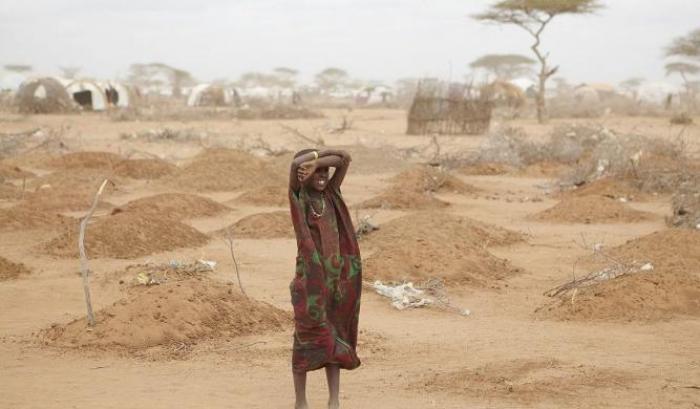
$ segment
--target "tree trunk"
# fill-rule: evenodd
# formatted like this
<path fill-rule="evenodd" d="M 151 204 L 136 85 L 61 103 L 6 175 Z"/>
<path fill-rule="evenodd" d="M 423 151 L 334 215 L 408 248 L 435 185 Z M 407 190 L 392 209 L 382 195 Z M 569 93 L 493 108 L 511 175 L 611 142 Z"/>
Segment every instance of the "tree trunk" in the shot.
<path fill-rule="evenodd" d="M 544 64 L 542 67 L 542 71 L 538 77 L 539 79 L 539 84 L 537 93 L 536 97 L 537 119 L 540 124 L 544 123 L 548 120 L 545 100 L 546 82 L 547 76 L 546 71 L 546 67 Z"/>

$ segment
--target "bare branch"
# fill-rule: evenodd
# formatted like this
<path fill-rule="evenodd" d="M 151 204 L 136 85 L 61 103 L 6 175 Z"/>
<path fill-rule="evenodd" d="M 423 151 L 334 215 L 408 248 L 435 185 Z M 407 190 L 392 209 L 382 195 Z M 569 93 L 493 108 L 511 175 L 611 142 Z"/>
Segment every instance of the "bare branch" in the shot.
<path fill-rule="evenodd" d="M 80 225 L 79 240 L 78 244 L 80 256 L 80 266 L 87 311 L 88 326 L 95 326 L 95 320 L 92 306 L 88 279 L 89 271 L 88 261 L 84 244 L 85 233 L 89 220 L 92 216 L 97 206 L 101 194 L 109 181 L 109 179 L 105 179 L 100 186 L 93 199 L 92 205 L 85 217 L 81 221 Z"/>
<path fill-rule="evenodd" d="M 230 227 L 226 232 L 227 236 L 226 238 L 228 243 L 231 256 L 233 261 L 236 274 L 238 283 L 242 294 L 247 298 L 249 298 L 243 288 L 238 266 L 233 247 L 233 235 Z"/>

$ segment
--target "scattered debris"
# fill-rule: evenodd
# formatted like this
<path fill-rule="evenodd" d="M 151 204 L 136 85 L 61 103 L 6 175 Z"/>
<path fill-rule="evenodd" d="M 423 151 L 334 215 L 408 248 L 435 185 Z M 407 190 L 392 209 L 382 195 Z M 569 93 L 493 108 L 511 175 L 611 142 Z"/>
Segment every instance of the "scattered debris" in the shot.
<path fill-rule="evenodd" d="M 464 316 L 469 316 L 472 312 L 468 309 L 463 309 L 452 306 L 445 297 L 435 297 L 427 290 L 415 288 L 413 282 L 405 282 L 401 284 L 384 284 L 382 281 L 378 280 L 370 285 L 378 294 L 391 299 L 391 305 L 398 310 L 404 310 L 410 308 L 418 308 L 426 306 L 435 305 L 458 313 Z"/>

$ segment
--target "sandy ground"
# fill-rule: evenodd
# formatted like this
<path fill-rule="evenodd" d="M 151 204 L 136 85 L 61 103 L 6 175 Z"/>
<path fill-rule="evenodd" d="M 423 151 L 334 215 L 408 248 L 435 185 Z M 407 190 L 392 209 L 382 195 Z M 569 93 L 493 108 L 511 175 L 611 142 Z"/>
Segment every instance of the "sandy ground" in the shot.
<path fill-rule="evenodd" d="M 540 189 L 547 179 L 515 176 L 459 176 L 499 199 L 444 194 L 438 197 L 452 204 L 445 211 L 528 234 L 527 242 L 489 250 L 524 270 L 497 289 L 450 288 L 451 303 L 472 310 L 468 317 L 434 309 L 397 311 L 384 299 L 366 289 L 363 298 L 359 352 L 364 363 L 358 370 L 342 373 L 342 408 L 700 408 L 700 319 L 687 317 L 651 322 L 568 322 L 539 319 L 533 311 L 548 301 L 542 292 L 569 279 L 575 259 L 589 252 L 578 244 L 582 237 L 611 246 L 666 228 L 662 218 L 670 212 L 667 196 L 631 206 L 658 216 L 652 220 L 622 224 L 553 224 L 538 222 L 528 217 L 557 203 Z M 291 326 L 281 332 L 199 342 L 183 359 L 146 359 L 93 350 L 73 350 L 42 346 L 36 340 L 36 333 L 54 323 L 66 323 L 85 314 L 77 259 L 48 257 L 39 247 L 56 233 L 29 231 L 0 232 L 1 256 L 24 263 L 33 273 L 0 283 L 0 408 L 292 408 L 293 398 L 290 364 Z M 404 136 L 404 112 L 388 110 L 358 110 L 351 113 L 354 128 L 340 135 L 328 132 L 345 112 L 329 111 L 325 119 L 283 121 L 116 122 L 99 115 L 1 117 L 1 134 L 40 128 L 62 129 L 61 137 L 73 150 L 100 150 L 124 154 L 148 152 L 179 165 L 207 146 L 261 138 L 273 147 L 302 148 L 305 143 L 279 125 L 284 123 L 306 134 L 323 137 L 327 144 L 410 147 L 428 145 L 429 138 Z M 246 289 L 250 296 L 291 312 L 288 285 L 294 269 L 295 245 L 293 239 L 239 239 L 234 243 Z M 230 281 L 234 274 L 226 242 L 213 238 L 207 245 L 126 260 L 102 258 L 91 260 L 93 301 L 97 310 L 123 297 L 119 287 L 109 274 L 136 262 L 205 259 L 217 261 L 216 279 Z M 236 203 L 237 192 L 200 194 L 232 208 L 220 216 L 186 220 L 201 232 L 212 232 L 251 214 L 285 209 Z M 377 170 L 352 168 L 345 184 L 344 196 L 353 205 L 374 196 L 398 170 L 377 166 Z M 676 139 L 680 128 L 669 126 L 664 118 L 606 118 L 595 121 L 616 130 Z M 120 140 L 120 134 L 163 128 L 205 131 L 208 139 L 198 143 L 153 143 Z M 114 205 L 168 190 L 143 181 L 130 181 L 127 187 L 105 197 Z M 326 406 L 325 377 L 317 371 L 309 377 L 309 397 L 313 409 Z M 476 149 L 483 137 L 440 137 L 443 148 Z M 540 126 L 531 121 L 514 121 L 534 137 L 541 137 L 563 120 Z M 700 151 L 700 127 L 685 130 L 690 152 Z M 379 210 L 374 219 L 381 223 L 407 213 Z M 517 199 L 538 196 L 544 201 L 520 203 Z M 98 218 L 109 210 L 98 210 Z"/>

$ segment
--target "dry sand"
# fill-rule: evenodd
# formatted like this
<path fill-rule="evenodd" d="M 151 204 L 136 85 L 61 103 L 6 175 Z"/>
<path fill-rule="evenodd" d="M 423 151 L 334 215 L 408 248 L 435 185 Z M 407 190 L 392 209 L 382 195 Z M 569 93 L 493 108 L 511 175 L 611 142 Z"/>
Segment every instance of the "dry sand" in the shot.
<path fill-rule="evenodd" d="M 27 179 L 30 194 L 42 184 L 51 184 L 55 194 L 27 199 L 16 209 L 17 199 L 0 199 L 0 245 L 3 257 L 31 272 L 0 282 L 0 408 L 248 408 L 271 409 L 292 407 L 293 393 L 290 365 L 289 283 L 293 275 L 296 248 L 288 218 L 269 212 L 285 204 L 260 187 L 284 186 L 288 173 L 281 159 L 267 159 L 235 150 L 242 136 L 255 134 L 273 147 L 296 151 L 308 144 L 280 127 L 280 121 L 164 121 L 157 126 L 208 132 L 210 145 L 231 148 L 203 151 L 200 142 L 122 140 L 119 135 L 149 131 L 154 124 L 135 121 L 113 121 L 102 115 L 38 115 L 0 122 L 0 133 L 61 129 L 59 142 L 1 161 L 40 176 Z M 447 289 L 451 304 L 472 310 L 468 317 L 433 308 L 397 311 L 368 288 L 363 296 L 359 352 L 364 364 L 354 372 L 342 372 L 342 408 L 599 408 L 694 408 L 700 401 L 700 318 L 696 312 L 698 263 L 696 235 L 668 233 L 662 218 L 670 213 L 670 198 L 651 195 L 633 208 L 655 215 L 619 223 L 570 224 L 530 218 L 558 203 L 541 189 L 552 179 L 541 171 L 514 175 L 491 169 L 453 174 L 456 179 L 481 191 L 437 192 L 427 201 L 435 216 L 414 215 L 409 203 L 390 210 L 369 210 L 380 229 L 361 241 L 367 276 L 432 278 L 458 276 Z M 412 167 L 404 155 L 387 155 L 392 146 L 408 151 L 429 146 L 429 138 L 404 135 L 405 113 L 392 110 L 353 110 L 353 127 L 340 134 L 327 133 L 328 123 L 339 123 L 345 111 L 327 110 L 325 118 L 284 121 L 306 135 L 321 135 L 330 147 L 360 144 L 342 191 L 351 205 L 373 198 L 398 181 L 391 178 Z M 112 172 L 130 150 L 154 155 L 179 168 L 155 181 L 138 180 L 142 174 L 125 172 L 109 190 L 88 228 L 86 241 L 90 258 L 92 297 L 100 324 L 91 332 L 84 330 L 85 308 L 77 261 L 77 218 L 82 216 L 105 172 Z M 591 255 L 590 245 L 601 241 L 613 256 L 626 259 L 649 258 L 656 270 L 579 293 L 575 315 L 555 305 L 551 315 L 541 312 L 554 301 L 542 293 L 571 279 L 572 264 Z M 121 204 L 166 193 L 196 192 L 233 210 L 193 220 L 178 220 L 125 211 L 112 215 L 108 202 Z M 135 264 L 191 262 L 200 259 L 218 262 L 213 272 L 148 287 L 131 286 Z M 233 246 L 248 299 L 241 298 L 227 242 L 201 234 L 221 229 L 252 215 L 260 219 L 246 228 L 253 232 L 276 231 L 265 238 L 235 236 Z M 663 118 L 606 118 L 600 122 L 613 130 L 671 139 L 679 132 Z M 551 128 L 570 121 L 554 120 L 543 126 L 528 119 L 509 123 L 523 128 L 533 140 L 545 139 Z M 484 137 L 439 137 L 443 151 L 476 149 Z M 308 377 L 311 407 L 324 407 L 326 398 L 323 372 Z M 691 126 L 686 132 L 689 153 L 697 154 L 700 144 L 700 128 Z M 579 274 L 600 268 L 592 261 L 578 267 Z M 632 193 L 607 187 L 604 194 L 615 197 Z M 72 190 L 80 193 L 80 201 L 61 201 Z M 108 152 L 112 154 L 62 156 L 70 152 Z M 21 178 L 9 181 L 19 188 Z M 544 202 L 525 200 L 544 196 Z"/>

